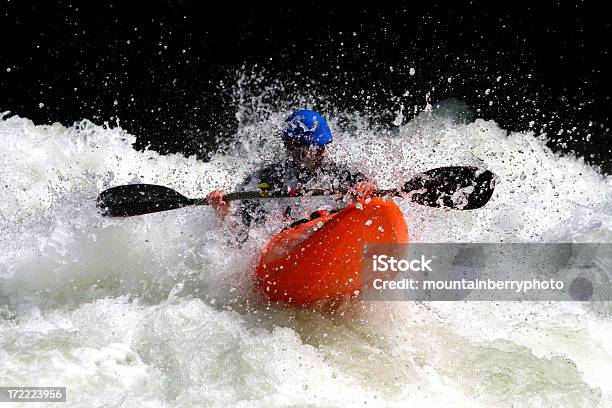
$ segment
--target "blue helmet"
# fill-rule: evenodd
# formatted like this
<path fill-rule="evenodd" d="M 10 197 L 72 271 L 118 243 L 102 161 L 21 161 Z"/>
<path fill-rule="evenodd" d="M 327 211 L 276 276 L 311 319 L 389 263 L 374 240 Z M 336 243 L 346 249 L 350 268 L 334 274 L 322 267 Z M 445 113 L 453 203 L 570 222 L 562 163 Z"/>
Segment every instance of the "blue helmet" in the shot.
<path fill-rule="evenodd" d="M 286 126 L 282 136 L 283 141 L 294 141 L 304 145 L 315 145 L 322 146 L 332 142 L 333 138 L 326 120 L 317 112 L 310 110 L 299 110 L 290 115 L 286 120 Z"/>

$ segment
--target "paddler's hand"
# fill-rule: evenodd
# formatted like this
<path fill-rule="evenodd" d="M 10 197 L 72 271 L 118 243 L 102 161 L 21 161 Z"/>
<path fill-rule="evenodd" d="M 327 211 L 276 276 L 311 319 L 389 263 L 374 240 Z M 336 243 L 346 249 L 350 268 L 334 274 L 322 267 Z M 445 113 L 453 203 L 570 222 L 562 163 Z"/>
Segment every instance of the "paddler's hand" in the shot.
<path fill-rule="evenodd" d="M 226 193 L 224 190 L 215 190 L 210 193 L 207 196 L 208 203 L 213 207 L 218 218 L 223 219 L 228 215 L 230 208 L 230 202 L 228 202 L 223 199 Z"/>
<path fill-rule="evenodd" d="M 355 184 L 349 191 L 349 195 L 358 200 L 362 200 L 371 196 L 377 191 L 377 187 L 375 183 L 367 181 L 362 181 Z"/>

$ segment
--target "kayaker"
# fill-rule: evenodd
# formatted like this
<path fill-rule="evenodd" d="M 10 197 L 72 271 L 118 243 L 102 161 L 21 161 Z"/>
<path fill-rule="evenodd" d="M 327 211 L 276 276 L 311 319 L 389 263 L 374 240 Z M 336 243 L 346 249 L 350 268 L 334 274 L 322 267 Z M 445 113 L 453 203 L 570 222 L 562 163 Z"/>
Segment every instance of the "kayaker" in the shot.
<path fill-rule="evenodd" d="M 282 137 L 287 153 L 284 159 L 258 170 L 237 187 L 235 191 L 245 191 L 261 189 L 272 191 L 284 190 L 285 191 L 320 188 L 335 191 L 340 188 L 351 188 L 350 193 L 344 198 L 347 203 L 357 198 L 365 198 L 371 195 L 377 188 L 373 182 L 367 180 L 363 174 L 352 171 L 346 167 L 335 163 L 325 156 L 325 147 L 334 140 L 331 131 L 325 119 L 317 112 L 310 110 L 299 110 L 287 117 Z M 254 223 L 262 224 L 268 215 L 260 200 L 245 200 L 238 203 L 236 214 L 241 220 L 243 225 L 248 228 Z M 222 190 L 214 190 L 207 197 L 218 218 L 225 219 L 230 212 L 231 204 L 222 199 L 226 192 Z M 289 222 L 304 218 L 305 214 L 295 210 L 301 200 L 289 199 L 282 215 Z"/>

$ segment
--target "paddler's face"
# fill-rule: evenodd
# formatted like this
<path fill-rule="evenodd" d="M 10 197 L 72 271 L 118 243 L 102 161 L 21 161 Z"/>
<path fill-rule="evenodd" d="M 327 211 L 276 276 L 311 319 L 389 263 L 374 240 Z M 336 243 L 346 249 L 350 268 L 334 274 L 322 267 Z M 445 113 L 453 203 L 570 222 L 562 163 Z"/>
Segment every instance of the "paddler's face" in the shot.
<path fill-rule="evenodd" d="M 308 145 L 303 145 L 295 142 L 287 141 L 286 140 L 285 145 L 292 158 L 296 163 L 304 165 L 307 168 L 311 170 L 315 170 L 321 167 L 323 161 L 325 148 L 324 146 Z"/>

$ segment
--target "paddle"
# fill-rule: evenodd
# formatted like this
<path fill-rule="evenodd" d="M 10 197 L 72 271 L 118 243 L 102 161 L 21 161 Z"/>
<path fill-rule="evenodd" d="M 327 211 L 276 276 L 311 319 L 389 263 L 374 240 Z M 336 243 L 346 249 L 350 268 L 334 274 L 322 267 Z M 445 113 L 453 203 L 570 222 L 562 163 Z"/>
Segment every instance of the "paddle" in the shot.
<path fill-rule="evenodd" d="M 407 193 L 412 201 L 423 205 L 462 210 L 468 210 L 480 208 L 488 202 L 494 190 L 495 180 L 492 172 L 474 167 L 453 166 L 433 169 L 416 175 L 400 189 L 390 190 L 379 190 L 373 195 L 384 196 L 400 196 Z M 209 205 L 206 198 L 190 199 L 171 189 L 163 186 L 147 184 L 134 184 L 114 187 L 104 191 L 98 196 L 97 204 L 102 210 L 103 215 L 119 217 L 139 215 L 175 209 L 192 205 Z M 334 192 L 318 189 L 306 191 L 254 191 L 229 193 L 224 196 L 225 201 L 256 199 L 330 195 L 336 193 L 345 194 L 350 190 L 344 189 Z"/>

